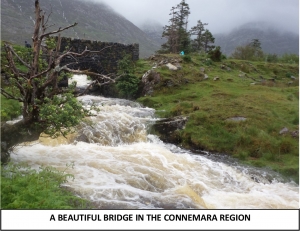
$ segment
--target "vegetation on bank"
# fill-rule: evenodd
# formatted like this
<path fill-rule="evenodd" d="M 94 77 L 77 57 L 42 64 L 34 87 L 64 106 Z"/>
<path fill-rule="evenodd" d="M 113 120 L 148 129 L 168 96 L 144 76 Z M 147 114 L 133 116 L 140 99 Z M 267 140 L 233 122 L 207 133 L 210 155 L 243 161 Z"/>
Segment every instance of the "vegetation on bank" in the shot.
<path fill-rule="evenodd" d="M 299 181 L 299 145 L 298 138 L 294 138 L 291 133 L 279 134 L 280 130 L 285 127 L 292 131 L 299 131 L 299 117 L 298 56 L 289 55 L 279 58 L 275 55 L 265 56 L 261 51 L 259 41 L 237 49 L 235 59 L 227 59 L 221 52 L 219 47 L 210 46 L 214 39 L 208 30 L 204 30 L 204 24 L 199 20 L 197 26 L 187 33 L 185 24 L 189 11 L 188 5 L 183 1 L 173 9 L 171 25 L 165 27 L 164 35 L 169 39 L 161 52 L 170 51 L 177 53 L 183 49 L 187 54 L 189 51 L 210 52 L 204 55 L 192 54 L 183 56 L 175 55 L 162 55 L 162 59 L 175 58 L 181 62 L 181 70 L 171 72 L 164 64 L 156 69 L 162 79 L 154 88 L 154 93 L 150 96 L 140 97 L 138 101 L 157 110 L 158 117 L 170 117 L 185 115 L 189 117 L 185 129 L 173 133 L 185 148 L 201 149 L 229 154 L 247 163 L 257 166 L 267 166 Z M 59 66 L 58 52 L 52 53 L 57 45 L 48 40 L 48 55 L 53 56 L 55 61 L 44 62 L 40 48 L 34 52 L 21 46 L 4 45 L 9 62 L 2 51 L 1 65 L 7 75 L 6 83 L 1 85 L 1 92 L 6 98 L 1 97 L 1 120 L 5 121 L 18 116 L 21 111 L 20 102 L 29 110 L 23 110 L 23 115 L 31 123 L 40 123 L 45 131 L 54 137 L 58 134 L 66 135 L 87 114 L 71 93 L 58 91 L 57 84 L 65 76 L 63 72 L 54 66 Z M 19 164 L 18 166 L 9 164 L 1 169 L 1 209 L 27 209 L 36 208 L 55 209 L 92 208 L 90 203 L 74 195 L 63 186 L 73 176 L 49 167 L 42 167 L 39 172 Z M 126 57 L 119 62 L 119 68 L 124 76 L 118 80 L 114 87 L 119 95 L 128 98 L 133 98 L 137 96 L 141 76 L 155 64 L 150 60 L 140 60 L 134 64 Z M 245 117 L 245 121 L 227 121 L 233 117 Z M 40 47 L 44 34 L 34 43 Z M 193 42 L 190 38 L 190 34 L 198 36 Z M 32 64 L 33 55 L 37 63 Z M 209 78 L 204 80 L 206 74 Z M 219 79 L 214 81 L 215 76 Z"/>
<path fill-rule="evenodd" d="M 261 167 L 269 167 L 299 182 L 299 143 L 298 136 L 293 137 L 291 132 L 299 130 L 299 80 L 299 64 L 284 63 L 280 62 L 275 63 L 232 59 L 225 59 L 221 62 L 214 62 L 205 55 L 194 54 L 189 56 L 191 60 L 183 61 L 187 59 L 173 54 L 161 55 L 161 59 L 175 59 L 180 60 L 181 69 L 173 72 L 163 65 L 154 70 L 160 74 L 161 80 L 156 86 L 153 95 L 140 97 L 138 101 L 147 106 L 155 108 L 159 117 L 171 117 L 183 115 L 190 117 L 184 130 L 178 131 L 174 134 L 183 146 L 187 148 L 200 149 L 229 154 L 249 164 Z M 140 65 L 146 67 L 153 65 L 153 60 L 144 60 Z M 233 121 L 227 120 L 234 117 L 245 117 L 246 121 Z M 285 126 L 290 131 L 284 134 L 279 134 Z M 205 74 L 209 78 L 204 80 Z M 285 55 L 284 60 L 289 60 Z M 214 81 L 215 76 L 219 79 Z"/>
<path fill-rule="evenodd" d="M 293 138 L 289 132 L 280 136 L 279 131 L 285 126 L 291 131 L 299 130 L 299 114 L 298 105 L 299 101 L 298 72 L 298 56 L 290 55 L 279 57 L 273 62 L 228 59 L 213 52 L 207 55 L 193 54 L 182 56 L 172 54 L 166 55 L 157 55 L 163 59 L 174 59 L 180 60 L 181 70 L 171 71 L 163 65 L 153 70 L 160 74 L 161 80 L 155 87 L 153 95 L 141 97 L 137 100 L 147 106 L 155 108 L 159 117 L 172 117 L 181 115 L 190 116 L 184 130 L 178 131 L 174 134 L 184 147 L 228 154 L 254 166 L 269 167 L 299 182 L 299 147 L 298 138 Z M 1 209 L 29 209 L 34 208 L 57 209 L 78 209 L 93 208 L 89 202 L 78 197 L 62 186 L 68 180 L 72 180 L 72 176 L 56 170 L 50 167 L 43 167 L 39 172 L 24 166 L 9 165 L 1 170 Z M 141 76 L 155 65 L 153 60 L 140 60 L 135 63 L 128 63 L 129 59 L 125 57 L 119 64 L 119 69 L 128 77 L 118 80 L 115 87 L 125 98 L 135 98 L 139 85 L 136 79 Z M 20 104 L 15 100 L 9 100 L 1 96 L 1 121 L 9 120 L 20 115 Z M 246 117 L 244 122 L 226 121 L 232 117 Z M 204 75 L 208 75 L 208 79 L 204 81 Z M 20 64 L 19 69 L 25 68 Z M 219 80 L 213 81 L 216 76 Z M 128 82 L 128 78 L 133 80 Z M 294 75 L 297 79 L 293 80 Z"/>
<path fill-rule="evenodd" d="M 69 180 L 72 180 L 73 176 L 62 171 L 59 171 L 52 167 L 40 167 L 39 172 L 27 166 L 10 164 L 1 168 L 1 209 L 92 209 L 92 204 L 88 201 L 76 196 L 65 187 L 61 186 Z"/>
<path fill-rule="evenodd" d="M 1 164 L 5 163 L 9 160 L 9 156 L 12 148 L 19 143 L 26 141 L 36 140 L 42 132 L 54 137 L 72 132 L 72 128 L 78 124 L 89 112 L 83 108 L 82 104 L 77 101 L 74 94 L 75 85 L 70 86 L 66 89 L 61 89 L 65 84 L 67 73 L 86 74 L 95 75 L 95 81 L 102 84 L 114 82 L 115 81 L 108 76 L 88 71 L 75 70 L 61 63 L 64 57 L 71 57 L 76 60 L 76 57 L 80 57 L 92 52 L 97 54 L 101 51 L 91 51 L 87 49 L 78 53 L 67 50 L 62 52 L 60 49 L 61 43 L 61 38 L 59 33 L 77 25 L 77 23 L 64 27 L 60 27 L 56 30 L 52 31 L 47 31 L 52 25 L 47 24 L 51 13 L 47 15 L 40 7 L 39 1 L 36 0 L 34 4 L 35 10 L 35 27 L 32 36 L 32 45 L 26 45 L 26 47 L 15 46 L 8 42 L 1 43 L 2 52 L 1 53 L 1 86 L 0 91 L 2 96 L 11 101 L 3 100 L 1 110 L 1 118 L 6 120 L 16 115 L 11 112 L 14 109 L 16 114 L 19 110 L 16 103 L 20 103 L 22 108 L 22 120 L 12 125 L 1 123 Z M 2 208 L 78 208 L 78 205 L 71 207 L 67 204 L 68 200 L 73 199 L 64 192 L 60 187 L 65 181 L 68 176 L 64 174 L 47 167 L 43 169 L 38 173 L 28 170 L 19 169 L 16 167 L 12 169 L 8 166 L 1 169 L 1 193 Z M 58 34 L 57 40 L 51 39 L 50 35 L 54 35 Z M 43 187 L 47 191 L 42 191 Z"/>

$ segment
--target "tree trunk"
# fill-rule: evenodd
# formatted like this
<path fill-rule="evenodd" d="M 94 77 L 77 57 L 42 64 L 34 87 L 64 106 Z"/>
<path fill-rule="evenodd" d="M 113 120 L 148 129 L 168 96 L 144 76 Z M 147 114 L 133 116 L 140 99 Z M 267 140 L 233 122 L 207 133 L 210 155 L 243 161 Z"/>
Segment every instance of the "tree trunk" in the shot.
<path fill-rule="evenodd" d="M 38 140 L 39 137 L 43 130 L 43 126 L 37 126 L 37 124 L 33 123 L 26 123 L 22 120 L 12 125 L 5 123 L 7 122 L 2 122 L 1 125 L 1 163 L 3 164 L 7 162 L 8 162 L 10 155 L 11 148 L 16 145 L 23 142 L 28 142 Z"/>

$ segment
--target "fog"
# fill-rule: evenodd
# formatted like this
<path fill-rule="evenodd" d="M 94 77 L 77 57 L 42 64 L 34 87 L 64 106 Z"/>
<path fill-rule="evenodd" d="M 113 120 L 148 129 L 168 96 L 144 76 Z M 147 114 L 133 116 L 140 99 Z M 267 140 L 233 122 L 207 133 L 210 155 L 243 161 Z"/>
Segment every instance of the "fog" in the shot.
<path fill-rule="evenodd" d="M 221 33 L 228 32 L 233 29 L 246 23 L 251 22 L 264 21 L 276 26 L 278 30 L 285 30 L 297 33 L 299 33 L 299 0 L 186 0 L 190 7 L 189 26 L 191 27 L 197 24 L 197 20 L 201 20 L 203 22 L 208 24 L 207 28 L 213 33 Z M 85 1 L 93 1 L 104 2 L 137 26 L 139 26 L 146 22 L 151 22 L 156 21 L 163 25 L 168 24 L 170 9 L 178 4 L 182 0 L 97 0 L 82 0 Z"/>

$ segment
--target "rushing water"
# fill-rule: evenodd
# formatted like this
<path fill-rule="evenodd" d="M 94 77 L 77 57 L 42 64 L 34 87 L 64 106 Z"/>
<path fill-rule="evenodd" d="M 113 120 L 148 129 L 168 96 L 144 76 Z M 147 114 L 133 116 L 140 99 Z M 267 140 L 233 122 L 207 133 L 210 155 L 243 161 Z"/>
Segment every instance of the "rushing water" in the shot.
<path fill-rule="evenodd" d="M 68 168 L 67 172 L 75 176 L 74 180 L 69 181 L 66 185 L 79 195 L 92 201 L 100 209 L 150 209 L 154 208 L 173 209 L 201 208 L 216 209 L 253 209 L 257 208 L 270 209 L 282 209 L 299 208 L 299 185 L 281 180 L 279 176 L 268 171 L 244 166 L 228 161 L 220 161 L 216 158 L 212 159 L 204 155 L 196 155 L 173 145 L 164 143 L 157 137 L 147 133 L 147 129 L 155 121 L 153 109 L 142 107 L 136 103 L 125 100 L 91 96 L 84 96 L 79 98 L 87 108 L 94 106 L 99 108 L 100 112 L 94 111 L 94 115 L 86 122 L 77 127 L 77 134 L 72 134 L 66 139 L 62 137 L 55 140 L 41 136 L 39 142 L 24 144 L 14 151 L 11 157 L 14 162 L 25 162 L 34 167 L 50 165 L 56 167 L 61 170 L 65 169 L 67 164 L 74 164 L 73 168 Z"/>

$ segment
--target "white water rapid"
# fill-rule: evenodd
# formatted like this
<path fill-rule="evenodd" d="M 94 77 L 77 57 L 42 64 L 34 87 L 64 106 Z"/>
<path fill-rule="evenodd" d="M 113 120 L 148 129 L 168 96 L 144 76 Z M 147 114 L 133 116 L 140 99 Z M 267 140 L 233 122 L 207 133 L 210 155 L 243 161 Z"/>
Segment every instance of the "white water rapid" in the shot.
<path fill-rule="evenodd" d="M 217 161 L 218 158 L 212 159 L 204 155 L 197 155 L 172 145 L 164 143 L 155 136 L 147 133 L 148 126 L 155 121 L 153 109 L 142 107 L 131 101 L 92 96 L 83 96 L 78 99 L 87 107 L 96 106 L 101 110 L 87 122 L 79 126 L 76 134 L 69 135 L 68 139 L 61 138 L 54 140 L 42 136 L 38 142 L 20 145 L 11 156 L 13 162 L 24 162 L 35 168 L 51 165 L 61 170 L 65 169 L 67 164 L 74 164 L 73 168 L 68 168 L 67 172 L 74 175 L 75 179 L 69 181 L 66 185 L 79 195 L 90 200 L 100 209 L 151 209 L 155 208 L 170 209 L 206 208 L 211 209 L 299 209 L 299 186 L 292 182 L 283 181 L 275 174 L 262 170 L 230 163 L 230 161 Z"/>

